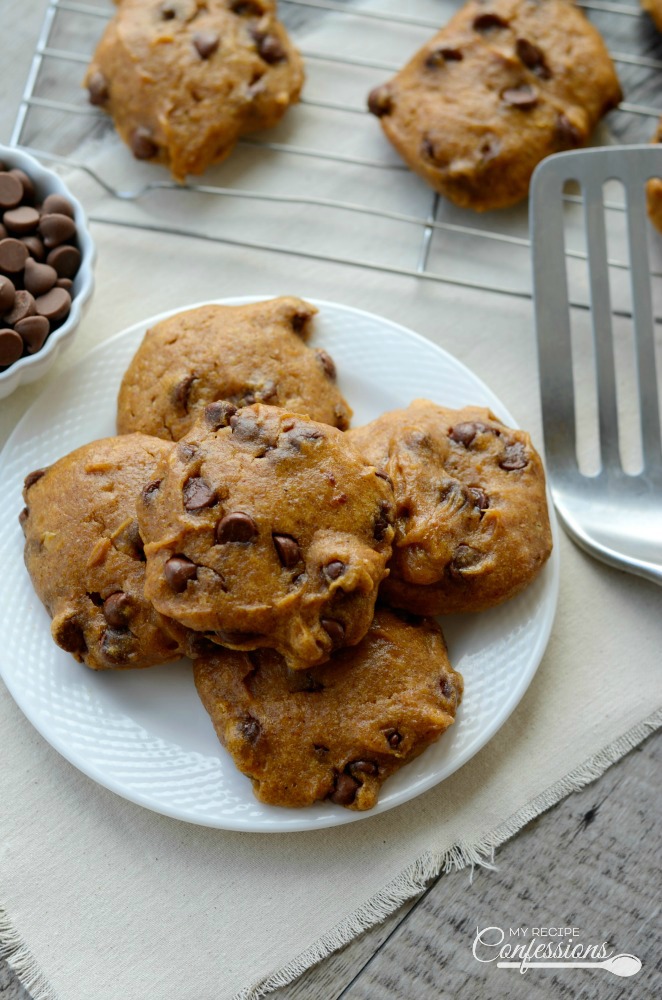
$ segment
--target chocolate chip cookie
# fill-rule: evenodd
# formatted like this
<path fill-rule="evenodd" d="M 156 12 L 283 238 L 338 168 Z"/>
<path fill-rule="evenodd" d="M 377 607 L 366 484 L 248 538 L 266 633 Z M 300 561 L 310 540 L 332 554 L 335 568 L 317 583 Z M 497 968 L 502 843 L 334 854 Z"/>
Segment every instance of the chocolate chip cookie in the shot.
<path fill-rule="evenodd" d="M 662 31 L 662 0 L 641 0 L 641 5 L 651 17 L 659 31 Z"/>
<path fill-rule="evenodd" d="M 543 465 L 526 432 L 505 427 L 489 410 L 472 406 L 452 411 L 425 400 L 415 400 L 407 409 L 386 413 L 368 425 L 348 432 L 351 442 L 392 482 L 396 501 L 395 535 L 389 576 L 382 586 L 382 595 L 391 605 L 421 614 L 444 614 L 485 610 L 514 596 L 534 579 L 549 556 L 552 548 Z"/>
<path fill-rule="evenodd" d="M 370 626 L 378 589 L 391 553 L 393 496 L 390 485 L 353 449 L 341 431 L 278 408 L 257 404 L 239 409 L 223 401 L 207 406 L 203 420 L 162 459 L 153 481 L 145 487 L 137 511 L 147 559 L 145 593 L 160 612 L 226 646 L 237 649 L 273 648 L 281 652 L 292 669 L 303 669 L 328 659 L 334 648 L 358 644 Z"/>
<path fill-rule="evenodd" d="M 238 406 L 261 402 L 283 407 L 345 430 L 349 425 L 351 410 L 336 385 L 336 366 L 326 350 L 309 348 L 306 343 L 316 308 L 298 298 L 286 297 L 240 306 L 208 305 L 172 316 L 149 330 L 123 378 L 118 401 L 118 433 L 137 431 L 177 441 L 188 432 L 210 402 L 226 400 Z"/>
<path fill-rule="evenodd" d="M 389 610 L 378 609 L 367 636 L 356 646 L 336 651 L 328 663 L 302 673 L 289 671 L 280 655 L 268 649 L 250 653 L 225 650 L 197 661 L 193 668 L 197 690 L 223 745 L 227 748 L 240 771 L 252 779 L 255 796 L 264 803 L 301 808 L 323 799 L 358 811 L 374 807 L 383 781 L 434 743 L 453 722 L 463 694 L 462 677 L 450 667 L 442 632 L 432 619 L 406 620 Z"/>
<path fill-rule="evenodd" d="M 119 133 L 137 159 L 160 162 L 169 167 L 176 181 L 183 182 L 188 174 L 201 174 L 210 164 L 225 160 L 242 134 L 276 125 L 292 102 L 297 101 L 303 82 L 302 60 L 275 15 L 275 0 L 122 0 L 99 43 L 84 80 L 91 102 L 109 112 Z"/>
<path fill-rule="evenodd" d="M 408 165 L 438 191 L 458 205 L 481 211 L 511 205 L 526 197 L 534 167 L 547 155 L 583 145 L 602 116 L 618 104 L 622 96 L 618 79 L 601 36 L 574 3 L 563 0 L 470 0 L 451 20 L 392 80 L 370 92 L 368 109 L 380 119 L 383 130 Z"/>
<path fill-rule="evenodd" d="M 139 434 L 93 442 L 77 450 L 47 468 L 32 472 L 25 479 L 24 500 L 26 505 L 19 518 L 25 535 L 25 562 L 36 592 L 52 618 L 51 630 L 55 643 L 94 670 L 147 667 L 178 658 L 196 648 L 186 629 L 155 611 L 144 597 L 145 561 L 134 507 L 143 485 L 153 480 L 157 464 L 173 446 Z"/>

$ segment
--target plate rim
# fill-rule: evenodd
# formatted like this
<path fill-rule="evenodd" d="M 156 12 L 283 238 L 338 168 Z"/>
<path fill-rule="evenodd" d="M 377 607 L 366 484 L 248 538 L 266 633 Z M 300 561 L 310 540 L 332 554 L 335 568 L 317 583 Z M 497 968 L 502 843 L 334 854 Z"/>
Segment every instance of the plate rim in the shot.
<path fill-rule="evenodd" d="M 330 810 L 316 818 L 304 809 L 292 809 L 292 820 L 247 820 L 224 816 L 223 820 L 186 814 L 185 810 L 154 801 L 136 789 L 123 787 L 116 779 L 71 751 L 64 740 L 52 731 L 47 735 L 37 723 L 38 713 L 32 712 L 21 696 L 20 686 L 8 680 L 0 658 L 0 677 L 21 712 L 41 737 L 81 773 L 115 794 L 160 815 L 207 828 L 259 834 L 271 833 L 282 834 L 334 828 L 374 817 L 405 805 L 449 778 L 484 749 L 517 708 L 538 670 L 548 644 L 558 608 L 560 577 L 559 529 L 548 481 L 547 495 L 553 546 L 550 557 L 541 571 L 547 575 L 544 605 L 545 617 L 529 656 L 529 664 L 498 711 L 482 731 L 477 745 L 468 745 L 453 762 L 452 770 L 440 778 L 433 774 L 418 783 L 409 795 L 405 789 L 394 803 L 385 803 L 381 798 L 371 810 Z M 362 316 L 422 344 L 443 357 L 445 363 L 463 372 L 481 390 L 501 419 L 515 429 L 519 426 L 510 412 L 489 386 L 466 365 L 449 352 L 424 336 L 380 314 L 338 302 L 305 296 L 305 300 L 322 311 L 326 307 Z M 117 340 L 130 337 L 173 315 L 208 305 L 242 305 L 283 296 L 259 294 L 211 299 L 167 310 L 139 321 L 115 333 L 87 351 L 65 372 L 59 373 L 44 389 L 49 389 L 68 373 L 82 365 Z M 5 455 L 10 452 L 43 394 L 43 389 L 32 402 L 13 429 L 0 453 L 0 471 Z"/>

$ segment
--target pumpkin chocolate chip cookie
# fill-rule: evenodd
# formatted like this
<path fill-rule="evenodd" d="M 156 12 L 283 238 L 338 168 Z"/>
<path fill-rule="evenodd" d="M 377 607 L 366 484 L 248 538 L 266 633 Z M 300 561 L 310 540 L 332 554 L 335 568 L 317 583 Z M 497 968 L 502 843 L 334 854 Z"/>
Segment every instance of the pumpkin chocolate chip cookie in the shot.
<path fill-rule="evenodd" d="M 389 576 L 381 588 L 382 597 L 394 606 L 422 614 L 444 614 L 485 610 L 514 596 L 534 579 L 551 553 L 552 544 L 543 467 L 527 433 L 506 427 L 487 409 L 472 407 L 450 411 L 426 400 L 415 400 L 408 409 L 386 413 L 366 426 L 347 432 L 354 446 L 392 482 L 396 501 L 395 535 Z"/>
<path fill-rule="evenodd" d="M 387 137 L 412 169 L 452 202 L 481 211 L 511 205 L 526 197 L 534 167 L 547 155 L 583 145 L 602 116 L 621 101 L 621 87 L 601 35 L 570 0 L 470 0 L 428 44 L 390 81 L 370 92 L 369 110 L 378 117 Z"/>
<path fill-rule="evenodd" d="M 369 629 L 378 589 L 391 553 L 393 490 L 353 448 L 341 431 L 279 408 L 257 404 L 238 409 L 225 401 L 208 405 L 203 420 L 164 457 L 154 479 L 144 490 L 137 512 L 147 560 L 145 593 L 160 612 L 228 647 L 239 649 L 273 648 L 282 653 L 291 668 L 302 669 L 327 660 L 334 648 L 357 644 Z"/>
<path fill-rule="evenodd" d="M 187 433 L 208 404 L 222 399 L 239 406 L 260 402 L 283 407 L 344 430 L 348 427 L 352 411 L 336 385 L 336 368 L 332 359 L 324 349 L 312 349 L 305 344 L 316 308 L 299 298 L 286 297 L 240 306 L 209 305 L 177 314 L 150 328 L 123 378 L 118 401 L 118 433 L 137 431 L 176 441 Z"/>
<path fill-rule="evenodd" d="M 95 670 L 146 667 L 172 660 L 194 651 L 188 630 L 154 610 L 144 597 L 145 564 L 143 546 L 136 518 L 136 501 L 145 483 L 152 480 L 159 462 L 172 447 L 161 441 L 138 434 L 92 442 L 44 469 L 26 476 L 24 491 L 25 508 L 19 516 L 25 536 L 25 562 L 35 590 L 52 618 L 51 631 L 56 644 Z"/>
<path fill-rule="evenodd" d="M 194 675 L 198 692 L 222 744 L 228 749 L 240 771 L 252 779 L 255 796 L 264 803 L 301 808 L 323 799 L 358 811 L 374 807 L 383 781 L 433 744 L 453 722 L 463 694 L 462 677 L 450 667 L 442 634 L 437 624 L 431 619 L 406 620 L 390 610 L 378 609 L 369 631 L 358 645 L 335 652 L 329 662 L 303 673 L 289 671 L 280 655 L 268 649 L 249 653 L 224 650 L 195 662 Z"/>
<path fill-rule="evenodd" d="M 238 138 L 248 132 L 274 126 L 298 97 L 304 79 L 301 59 L 275 15 L 275 0 L 120 0 L 117 12 L 106 28 L 84 79 L 92 103 L 109 112 L 118 131 L 137 159 L 156 161 L 168 166 L 176 180 L 183 182 L 188 174 L 201 174 L 210 164 L 222 161 L 231 152 Z"/>

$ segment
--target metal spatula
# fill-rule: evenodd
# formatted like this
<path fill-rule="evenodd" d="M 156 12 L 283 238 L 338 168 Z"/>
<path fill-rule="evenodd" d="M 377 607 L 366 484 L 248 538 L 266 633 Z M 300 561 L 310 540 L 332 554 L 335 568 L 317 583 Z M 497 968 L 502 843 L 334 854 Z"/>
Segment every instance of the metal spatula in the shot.
<path fill-rule="evenodd" d="M 646 208 L 646 181 L 653 176 L 662 177 L 662 147 L 651 146 L 592 148 L 555 155 L 542 162 L 534 175 L 531 194 L 534 291 L 545 446 L 552 496 L 565 529 L 582 548 L 606 563 L 662 584 L 662 451 L 658 394 L 662 375 L 656 368 L 654 336 L 655 319 L 652 301 L 648 242 L 650 225 Z M 564 188 L 569 180 L 579 183 L 583 197 L 598 412 L 601 470 L 591 477 L 581 472 L 577 456 L 570 308 L 564 238 Z M 641 428 L 642 471 L 635 475 L 625 474 L 619 447 L 617 384 L 619 372 L 615 363 L 603 185 L 616 178 L 624 185 L 631 279 L 632 305 Z"/>

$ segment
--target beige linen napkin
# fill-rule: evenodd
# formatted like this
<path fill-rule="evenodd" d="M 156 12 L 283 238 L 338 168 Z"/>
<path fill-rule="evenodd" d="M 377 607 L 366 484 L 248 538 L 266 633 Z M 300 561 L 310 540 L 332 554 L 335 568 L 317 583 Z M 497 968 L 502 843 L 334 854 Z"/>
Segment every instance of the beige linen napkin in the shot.
<path fill-rule="evenodd" d="M 200 828 L 156 815 L 117 797 L 78 772 L 41 739 L 0 686 L 0 728 L 4 755 L 0 777 L 0 933 L 5 953 L 37 1000 L 116 1000 L 120 995 L 153 1000 L 247 997 L 284 982 L 390 912 L 442 867 L 478 861 L 535 815 L 599 773 L 662 721 L 660 592 L 655 586 L 598 565 L 563 539 L 560 605 L 550 645 L 532 686 L 511 719 L 481 753 L 442 785 L 394 811 L 337 829 L 288 835 L 240 834 Z M 239 249 L 177 237 L 164 239 L 104 224 L 92 226 L 99 249 L 96 296 L 72 349 L 58 361 L 54 375 L 70 366 L 92 346 L 142 317 L 195 301 L 227 295 L 280 292 L 340 301 L 378 312 L 415 329 L 457 355 L 490 384 L 523 425 L 538 430 L 536 369 L 529 303 L 288 256 Z M 21 389 L 2 404 L 1 441 L 40 390 L 39 384 Z"/>

